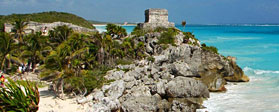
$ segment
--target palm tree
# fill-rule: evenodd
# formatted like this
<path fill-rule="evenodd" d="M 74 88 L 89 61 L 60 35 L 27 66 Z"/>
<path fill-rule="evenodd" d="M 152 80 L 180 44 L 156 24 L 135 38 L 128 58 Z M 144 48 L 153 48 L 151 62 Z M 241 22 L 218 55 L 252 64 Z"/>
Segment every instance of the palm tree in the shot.
<path fill-rule="evenodd" d="M 59 26 L 55 28 L 52 30 L 51 29 L 49 33 L 49 37 L 50 37 L 52 42 L 56 44 L 54 45 L 57 46 L 68 38 L 73 32 L 72 28 L 67 27 L 69 26 L 64 25 L 63 26 Z"/>
<path fill-rule="evenodd" d="M 41 32 L 37 32 L 34 34 L 27 35 L 25 39 L 26 43 L 22 46 L 21 47 L 22 52 L 20 56 L 21 58 L 26 59 L 28 63 L 26 68 L 30 68 L 31 65 L 32 67 L 32 71 L 34 71 L 36 67 L 36 65 L 39 61 L 44 59 L 43 53 L 51 51 L 53 49 L 50 46 L 46 45 L 47 41 L 47 39 L 46 37 L 41 35 Z"/>
<path fill-rule="evenodd" d="M 23 35 L 25 34 L 24 30 L 27 26 L 28 24 L 29 23 L 22 20 L 23 19 L 19 19 L 14 22 L 16 23 L 13 23 L 14 28 L 15 32 L 15 37 L 18 38 L 21 43 L 23 43 Z"/>
<path fill-rule="evenodd" d="M 63 99 L 64 95 L 64 81 L 68 79 L 70 79 L 74 77 L 79 77 L 82 69 L 84 69 L 83 65 L 87 64 L 89 66 L 89 62 L 95 59 L 94 57 L 96 56 L 92 55 L 91 54 L 90 49 L 90 45 L 89 45 L 92 40 L 82 36 L 79 34 L 74 34 L 71 36 L 66 40 L 62 43 L 53 51 L 46 57 L 45 62 L 43 66 L 43 72 L 40 74 L 44 77 L 53 75 L 54 79 L 55 80 L 52 81 L 57 82 L 55 86 L 57 89 L 57 91 L 60 91 L 62 96 L 61 97 L 59 97 Z"/>
<path fill-rule="evenodd" d="M 18 64 L 21 65 L 21 62 L 19 58 L 14 55 L 14 54 L 17 49 L 17 44 L 9 34 L 5 33 L 0 33 L 0 52 L 1 50 L 0 54 L 1 70 L 7 72 L 7 68 L 10 68 L 11 63 L 13 62 Z"/>
<path fill-rule="evenodd" d="M 183 33 L 185 31 L 186 21 L 184 21 L 186 20 L 182 21 L 182 25 L 184 28 L 183 29 Z"/>
<path fill-rule="evenodd" d="M 127 36 L 127 34 L 126 29 L 120 26 L 118 26 L 114 24 L 107 24 L 106 28 L 107 32 L 106 31 L 107 34 L 112 36 L 113 37 L 117 36 L 115 37 L 120 38 Z"/>

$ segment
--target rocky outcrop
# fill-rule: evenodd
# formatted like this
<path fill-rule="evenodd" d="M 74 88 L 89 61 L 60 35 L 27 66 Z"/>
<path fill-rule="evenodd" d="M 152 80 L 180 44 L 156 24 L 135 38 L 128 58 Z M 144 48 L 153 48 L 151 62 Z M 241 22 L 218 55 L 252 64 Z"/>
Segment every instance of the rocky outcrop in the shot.
<path fill-rule="evenodd" d="M 114 69 L 107 72 L 106 78 L 110 80 L 117 80 L 107 85 L 103 86 L 102 90 L 98 91 L 93 99 L 95 111 L 111 111 L 120 110 L 126 112 L 153 112 L 157 111 L 162 112 L 193 112 L 202 107 L 202 101 L 210 97 L 210 92 L 221 92 L 226 91 L 225 85 L 227 81 L 240 82 L 245 81 L 243 82 L 249 81 L 249 77 L 245 76 L 241 68 L 234 61 L 219 54 L 202 49 L 200 43 L 195 39 L 188 39 L 192 43 L 198 43 L 195 45 L 190 45 L 183 42 L 183 33 L 179 31 L 175 38 L 175 45 L 166 45 L 169 47 L 165 48 L 158 44 L 158 38 L 161 34 L 157 32 L 153 33 L 149 33 L 144 36 L 134 38 L 135 43 L 143 42 L 146 48 L 145 55 L 146 55 L 155 59 L 152 61 L 146 59 L 138 60 L 133 64 L 127 65 L 119 65 Z M 125 73 L 122 69 L 129 69 Z"/>

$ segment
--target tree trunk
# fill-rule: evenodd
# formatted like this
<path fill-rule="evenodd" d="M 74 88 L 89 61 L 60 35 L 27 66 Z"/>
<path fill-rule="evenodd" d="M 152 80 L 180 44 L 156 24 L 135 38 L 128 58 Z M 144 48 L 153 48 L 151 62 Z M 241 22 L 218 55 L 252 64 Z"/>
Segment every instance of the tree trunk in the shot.
<path fill-rule="evenodd" d="M 35 56 L 32 60 L 32 72 L 35 72 L 36 64 L 36 58 Z"/>
<path fill-rule="evenodd" d="M 64 100 L 65 99 L 64 92 L 64 87 L 63 89 L 64 84 L 64 80 L 62 78 L 61 81 L 61 86 L 60 84 L 61 92 L 61 99 Z"/>

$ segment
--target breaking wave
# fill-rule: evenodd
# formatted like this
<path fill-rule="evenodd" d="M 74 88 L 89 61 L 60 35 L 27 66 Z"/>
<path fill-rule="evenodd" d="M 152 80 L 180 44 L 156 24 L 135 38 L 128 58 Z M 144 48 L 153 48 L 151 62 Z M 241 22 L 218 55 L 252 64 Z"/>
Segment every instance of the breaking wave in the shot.
<path fill-rule="evenodd" d="M 279 71 L 265 70 L 255 69 L 247 67 L 244 67 L 243 71 L 246 72 L 251 73 L 256 75 L 269 74 L 279 74 Z"/>

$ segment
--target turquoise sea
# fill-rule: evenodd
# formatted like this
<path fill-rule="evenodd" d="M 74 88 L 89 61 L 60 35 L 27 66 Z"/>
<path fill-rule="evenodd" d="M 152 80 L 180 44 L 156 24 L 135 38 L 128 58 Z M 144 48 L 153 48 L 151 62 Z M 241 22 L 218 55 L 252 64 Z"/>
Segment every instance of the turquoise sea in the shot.
<path fill-rule="evenodd" d="M 185 27 L 185 31 L 193 32 L 193 33 L 201 42 L 206 44 L 215 46 L 219 49 L 219 53 L 228 56 L 233 56 L 237 58 L 237 62 L 242 68 L 246 75 L 248 75 L 251 81 L 248 83 L 230 83 L 226 86 L 229 90 L 225 93 L 211 93 L 209 99 L 203 103 L 207 108 L 199 111 L 220 112 L 279 112 L 279 25 L 253 25 L 247 24 L 245 25 L 188 25 Z M 135 26 L 122 26 L 127 29 L 127 32 L 131 32 Z M 100 31 L 105 31 L 105 26 L 95 26 Z M 182 30 L 184 29 L 183 27 L 178 25 L 176 27 Z"/>

